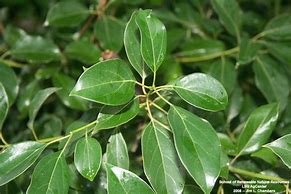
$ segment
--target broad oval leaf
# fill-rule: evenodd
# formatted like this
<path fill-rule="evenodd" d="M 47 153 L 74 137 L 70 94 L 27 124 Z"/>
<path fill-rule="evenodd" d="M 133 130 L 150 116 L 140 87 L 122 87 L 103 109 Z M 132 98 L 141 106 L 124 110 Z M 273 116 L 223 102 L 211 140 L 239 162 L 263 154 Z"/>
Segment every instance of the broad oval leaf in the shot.
<path fill-rule="evenodd" d="M 30 184 L 26 193 L 29 194 L 50 193 L 57 194 L 64 194 L 68 193 L 69 187 L 69 180 L 68 167 L 62 152 L 55 152 L 57 153 L 53 153 L 49 154 L 41 159 L 36 166 L 32 175 L 31 183 Z"/>
<path fill-rule="evenodd" d="M 75 148 L 74 161 L 76 168 L 81 175 L 87 179 L 91 181 L 93 181 L 101 165 L 102 157 L 102 151 L 101 147 L 99 143 L 96 139 L 89 137 L 86 136 L 78 141 Z"/>
<path fill-rule="evenodd" d="M 209 74 L 219 81 L 225 88 L 228 94 L 231 94 L 234 88 L 236 81 L 236 72 L 234 64 L 230 61 L 228 60 L 222 59 L 211 64 L 209 71 Z"/>
<path fill-rule="evenodd" d="M 139 74 L 143 78 L 147 76 L 148 72 L 149 71 L 148 66 L 146 66 L 143 60 L 140 49 L 140 43 L 138 38 L 136 35 L 138 28 L 137 24 L 135 22 L 137 11 L 135 11 L 131 16 L 131 17 L 126 26 L 124 33 L 124 46 L 126 51 L 127 57 L 130 63 Z"/>
<path fill-rule="evenodd" d="M 56 92 L 56 93 L 63 103 L 65 105 L 68 107 L 79 110 L 86 110 L 87 108 L 87 102 L 82 99 L 78 98 L 74 96 L 69 96 L 70 92 L 73 88 L 75 83 L 74 79 L 64 74 L 59 73 L 55 73 L 52 80 L 54 87 L 58 88 L 62 88 Z"/>
<path fill-rule="evenodd" d="M 240 20 L 241 15 L 241 11 L 238 4 L 236 0 L 211 0 L 211 3 L 215 11 L 218 15 L 221 22 L 229 33 L 239 38 L 240 34 L 240 28 L 241 18 Z"/>
<path fill-rule="evenodd" d="M 106 149 L 106 162 L 115 166 L 125 169 L 129 169 L 129 159 L 127 147 L 126 143 L 121 133 L 119 131 L 118 133 L 112 134 L 109 139 L 108 142 Z"/>
<path fill-rule="evenodd" d="M 221 145 L 218 137 L 215 131 L 209 123 L 205 120 L 203 120 L 190 112 L 183 109 L 175 106 L 171 106 L 168 115 L 169 124 L 173 131 L 175 145 L 180 159 L 186 169 L 203 191 L 208 194 L 210 193 L 220 173 L 220 169 L 221 165 L 220 163 Z"/>
<path fill-rule="evenodd" d="M 59 2 L 53 5 L 53 6 L 49 11 L 46 20 L 45 25 L 55 26 L 60 27 L 67 27 L 78 26 L 81 22 L 85 20 L 89 14 L 89 10 L 81 4 L 76 1 L 62 1 L 64 2 Z"/>
<path fill-rule="evenodd" d="M 1 61 L 0 63 L 0 81 L 5 89 L 8 97 L 9 106 L 11 106 L 14 102 L 17 96 L 19 89 L 18 80 L 16 75 L 12 68 L 11 68 L 5 64 L 4 65 Z"/>
<path fill-rule="evenodd" d="M 276 17 L 275 17 L 269 21 L 264 30 L 261 34 L 266 37 L 275 40 L 280 40 L 282 41 L 287 40 L 291 40 L 291 15 L 280 15 Z"/>
<path fill-rule="evenodd" d="M 252 62 L 255 58 L 259 49 L 261 48 L 261 45 L 253 41 L 246 38 L 242 38 L 242 39 L 239 46 L 238 65 L 243 65 Z"/>
<path fill-rule="evenodd" d="M 78 96 L 85 99 L 95 102 L 108 105 L 121 105 L 127 103 L 134 96 L 135 90 L 135 80 L 133 75 L 130 69 L 126 63 L 119 59 L 112 59 L 114 60 L 109 60 L 98 63 L 85 70 L 78 80 L 70 95 L 74 96 Z"/>
<path fill-rule="evenodd" d="M 99 41 L 102 47 L 102 48 L 110 50 L 117 52 L 120 51 L 123 45 L 123 38 L 124 28 L 125 26 L 123 22 L 117 19 L 108 17 L 107 16 L 103 16 L 96 22 L 95 31 L 96 37 Z"/>
<path fill-rule="evenodd" d="M 107 178 L 108 190 L 108 194 L 117 194 L 115 193 L 122 194 L 155 194 L 152 190 L 143 180 L 133 173 L 127 170 L 108 164 L 106 164 Z"/>
<path fill-rule="evenodd" d="M 4 122 L 8 113 L 9 107 L 8 96 L 4 87 L 3 86 L 1 82 L 0 83 L 0 130 L 2 129 Z"/>
<path fill-rule="evenodd" d="M 100 56 L 101 52 L 98 47 L 91 42 L 87 40 L 80 40 L 73 42 L 66 46 L 65 51 L 64 51 L 67 56 L 72 59 L 75 59 L 85 64 L 93 64 L 99 61 Z"/>
<path fill-rule="evenodd" d="M 168 131 L 157 123 L 150 123 L 144 130 L 142 137 L 142 149 L 144 170 L 147 177 L 149 181 L 157 193 L 173 193 L 177 194 L 182 193 L 184 185 L 184 178 L 181 170 L 179 166 L 179 160 L 174 146 L 170 135 Z"/>
<path fill-rule="evenodd" d="M 139 104 L 138 99 L 136 99 L 132 101 L 134 102 L 130 102 L 121 107 L 117 112 L 109 113 L 103 113 L 101 112 L 98 114 L 97 121 L 95 128 L 93 132 L 94 133 L 101 129 L 107 129 L 116 127 L 126 123 L 131 120 L 138 114 L 139 110 Z"/>
<path fill-rule="evenodd" d="M 256 61 L 253 65 L 253 69 L 255 73 L 255 82 L 257 86 L 263 94 L 268 101 L 269 103 L 274 102 L 279 102 L 281 110 L 282 110 L 286 107 L 287 103 L 288 97 L 290 90 L 288 79 L 283 69 L 273 60 L 269 57 L 268 56 L 264 56 L 262 57 L 258 57 Z"/>
<path fill-rule="evenodd" d="M 30 105 L 29 108 L 29 119 L 28 124 L 27 124 L 30 129 L 33 129 L 34 127 L 34 121 L 38 112 L 42 105 L 48 97 L 59 89 L 54 87 L 50 87 L 39 91 L 37 93 L 32 100 Z"/>
<path fill-rule="evenodd" d="M 25 31 L 19 28 L 9 25 L 8 24 L 5 28 L 5 30 L 3 34 L 3 38 L 5 43 L 10 47 L 14 47 L 17 42 L 18 41 L 27 35 Z"/>
<path fill-rule="evenodd" d="M 189 75 L 188 75 L 177 81 L 173 87 L 180 97 L 192 105 L 202 109 L 212 111 L 216 111 L 225 109 L 228 102 L 228 98 L 227 93 L 223 86 L 215 79 L 207 74 L 199 73 L 194 73 Z"/>
<path fill-rule="evenodd" d="M 291 142 L 291 134 L 288 134 L 264 146 L 272 150 L 276 155 L 280 157 L 280 158 L 284 163 L 287 167 L 291 169 Z"/>
<path fill-rule="evenodd" d="M 40 155 L 44 149 L 45 149 L 46 145 L 41 143 L 29 141 L 28 142 L 24 142 L 12 145 L 3 151 L 0 155 L 0 186 L 1 186 L 16 178 L 17 177 L 29 168 L 36 160 Z"/>
<path fill-rule="evenodd" d="M 11 51 L 11 55 L 20 60 L 25 60 L 29 62 L 30 63 L 47 63 L 52 61 L 56 61 L 60 59 L 60 51 L 58 47 L 51 41 L 43 38 L 44 37 L 38 36 L 29 36 L 27 35 L 18 41 Z"/>
<path fill-rule="evenodd" d="M 279 113 L 279 108 L 277 103 L 272 103 L 274 104 L 270 104 L 262 106 L 253 111 L 249 117 L 245 125 L 243 130 L 240 135 L 238 141 L 238 149 L 239 155 L 252 153 L 253 152 L 259 150 L 263 144 L 267 142 L 270 136 L 277 121 Z"/>
<path fill-rule="evenodd" d="M 141 10 L 137 12 L 136 19 L 135 18 L 136 24 L 137 24 L 140 31 L 141 39 L 141 50 L 142 56 L 144 60 L 149 67 L 153 72 L 156 72 L 163 61 L 165 57 L 166 51 L 166 44 L 167 40 L 166 29 L 163 23 L 158 19 L 154 16 L 152 14 L 150 10 Z"/>

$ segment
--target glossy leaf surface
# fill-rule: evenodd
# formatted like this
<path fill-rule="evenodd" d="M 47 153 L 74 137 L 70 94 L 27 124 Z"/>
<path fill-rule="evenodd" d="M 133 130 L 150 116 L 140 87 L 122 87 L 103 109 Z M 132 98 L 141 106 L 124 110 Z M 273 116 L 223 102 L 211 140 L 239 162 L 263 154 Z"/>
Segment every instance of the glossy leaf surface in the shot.
<path fill-rule="evenodd" d="M 102 152 L 101 147 L 99 143 L 96 139 L 89 137 L 86 136 L 78 141 L 75 148 L 74 161 L 76 168 L 81 175 L 87 179 L 91 181 L 93 181 L 101 165 L 102 157 Z"/>
<path fill-rule="evenodd" d="M 173 106 L 169 109 L 168 117 L 169 123 L 173 131 L 175 145 L 180 159 L 186 169 L 203 191 L 208 194 L 210 193 L 220 172 L 220 159 L 221 147 L 220 142 L 217 135 L 215 131 L 212 127 L 207 121 L 203 120 L 192 113 L 185 110 L 179 107 Z"/>
<path fill-rule="evenodd" d="M 291 139 L 291 134 L 288 134 L 264 146 L 272 150 L 276 155 L 280 157 L 280 158 L 288 168 L 291 168 L 291 153 L 290 155 L 291 149 L 291 143 L 290 145 Z"/>
<path fill-rule="evenodd" d="M 19 89 L 17 76 L 16 75 L 12 68 L 8 67 L 7 65 L 0 62 L 0 84 L 1 82 L 3 87 L 4 87 L 7 94 L 9 105 L 10 106 L 13 104 L 17 96 Z"/>
<path fill-rule="evenodd" d="M 63 194 L 68 193 L 69 187 L 68 181 L 69 177 L 68 171 L 68 167 L 64 157 L 61 152 L 55 152 L 57 153 L 53 153 L 49 154 L 41 159 L 36 166 L 32 175 L 31 182 L 26 193 L 29 194 L 49 193 L 58 194 Z"/>
<path fill-rule="evenodd" d="M 4 122 L 8 113 L 9 105 L 8 99 L 8 95 L 7 95 L 6 91 L 1 82 L 0 83 L 0 130 L 2 129 Z"/>
<path fill-rule="evenodd" d="M 262 106 L 256 109 L 249 117 L 244 127 L 244 128 L 239 137 L 238 144 L 238 150 L 240 154 L 246 154 L 251 153 L 260 149 L 261 146 L 267 142 L 270 136 L 277 121 L 279 112 L 278 107 L 279 109 L 278 104 L 270 104 Z"/>
<path fill-rule="evenodd" d="M 37 93 L 33 98 L 29 107 L 29 116 L 28 127 L 31 129 L 33 129 L 34 121 L 38 112 L 43 104 L 47 98 L 59 89 L 54 87 L 50 87 L 52 88 L 48 88 L 38 91 Z"/>
<path fill-rule="evenodd" d="M 129 169 L 129 159 L 127 147 L 126 143 L 121 133 L 120 132 L 111 135 L 108 141 L 106 149 L 106 162 L 115 166 L 125 169 Z"/>
<path fill-rule="evenodd" d="M 0 155 L 0 186 L 1 186 L 7 183 L 17 177 L 25 171 L 35 162 L 42 152 L 46 146 L 44 144 L 36 142 L 28 141 L 29 142 L 24 142 L 12 145 L 4 150 Z"/>
<path fill-rule="evenodd" d="M 24 60 L 29 62 L 30 63 L 47 63 L 52 61 L 56 61 L 60 59 L 60 52 L 58 47 L 51 41 L 44 38 L 40 36 L 25 36 L 25 37 L 18 41 L 15 46 L 11 51 L 11 55 L 20 60 Z"/>
<path fill-rule="evenodd" d="M 134 12 L 131 17 L 126 26 L 124 33 L 124 46 L 126 51 L 127 57 L 130 63 L 139 74 L 142 77 L 146 77 L 148 73 L 148 65 L 147 67 L 143 60 L 140 49 L 140 42 L 137 36 L 136 35 L 137 30 L 138 32 L 138 27 L 135 21 L 136 17 L 136 16 L 138 12 Z"/>
<path fill-rule="evenodd" d="M 59 73 L 55 73 L 53 76 L 53 83 L 54 87 L 59 88 L 61 89 L 56 92 L 56 93 L 61 100 L 62 100 L 63 104 L 67 106 L 68 107 L 79 110 L 86 110 L 87 106 L 86 101 L 84 101 L 84 100 L 74 96 L 69 96 L 70 92 L 73 88 L 75 83 L 74 79 L 64 74 Z"/>
<path fill-rule="evenodd" d="M 109 194 L 113 194 L 117 193 L 124 194 L 137 194 L 135 193 L 144 194 L 155 194 L 152 190 L 143 180 L 133 173 L 127 170 L 108 164 L 106 166 L 107 175 L 108 193 Z"/>
<path fill-rule="evenodd" d="M 154 16 L 152 14 L 150 10 L 145 10 L 143 11 L 141 10 L 137 13 L 136 18 L 136 22 L 140 31 L 141 37 L 141 50 L 142 56 L 144 60 L 149 67 L 153 72 L 156 72 L 159 67 L 162 63 L 165 57 L 166 51 L 166 44 L 167 40 L 166 29 L 163 23 Z"/>
<path fill-rule="evenodd" d="M 157 193 L 182 193 L 184 185 L 184 178 L 181 170 L 179 166 L 179 160 L 173 143 L 170 135 L 168 131 L 157 123 L 153 123 L 151 122 L 144 130 L 142 137 L 142 149 L 144 169 L 146 175 L 149 181 Z"/>
<path fill-rule="evenodd" d="M 127 103 L 133 97 L 135 90 L 134 91 L 135 82 L 134 77 L 131 71 L 126 63 L 119 59 L 115 59 L 113 60 L 109 60 L 98 63 L 85 70 L 78 80 L 75 86 L 71 92 L 71 96 L 78 96 L 85 99 L 95 102 L 103 104 L 112 105 L 119 105 Z"/>
<path fill-rule="evenodd" d="M 89 14 L 89 10 L 83 5 L 79 3 L 76 1 L 63 1 L 65 2 L 61 2 L 54 4 L 49 11 L 46 20 L 45 25 L 47 25 L 59 27 L 70 27 L 75 26 L 79 24 L 86 19 L 86 18 Z"/>
<path fill-rule="evenodd" d="M 228 102 L 228 98 L 227 93 L 223 86 L 215 79 L 207 74 L 199 73 L 194 73 L 189 75 L 188 75 L 177 81 L 173 87 L 180 97 L 192 105 L 205 110 L 213 111 L 224 110 Z"/>
<path fill-rule="evenodd" d="M 138 114 L 139 110 L 139 104 L 138 99 L 136 99 L 132 102 L 128 103 L 123 106 L 116 112 L 111 114 L 109 113 L 102 113 L 102 112 L 98 114 L 97 121 L 94 131 L 99 131 L 97 130 L 104 129 L 113 128 L 121 125 L 131 120 Z"/>

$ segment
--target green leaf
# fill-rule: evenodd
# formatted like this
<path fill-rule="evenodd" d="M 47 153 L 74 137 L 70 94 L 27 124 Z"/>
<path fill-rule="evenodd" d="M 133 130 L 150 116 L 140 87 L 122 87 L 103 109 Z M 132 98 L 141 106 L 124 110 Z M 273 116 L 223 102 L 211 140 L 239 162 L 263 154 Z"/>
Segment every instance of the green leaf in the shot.
<path fill-rule="evenodd" d="M 267 42 L 266 45 L 271 55 L 272 55 L 280 61 L 289 65 L 290 68 L 291 66 L 291 62 L 290 64 L 291 58 L 291 54 L 290 56 L 291 50 L 291 43 L 289 42 Z"/>
<path fill-rule="evenodd" d="M 263 94 L 268 101 L 269 103 L 274 102 L 279 102 L 281 110 L 282 110 L 286 107 L 289 93 L 290 89 L 288 81 L 288 79 L 285 74 L 284 70 L 280 67 L 278 63 L 270 58 L 270 57 L 265 56 L 263 57 L 258 57 L 256 61 L 253 65 L 253 69 L 255 73 L 255 81 L 257 86 Z"/>
<path fill-rule="evenodd" d="M 9 25 L 5 27 L 5 30 L 3 36 L 5 43 L 10 47 L 14 47 L 17 42 L 18 41 L 24 37 L 26 36 L 26 32 L 23 30 L 19 28 L 14 27 L 14 26 Z"/>
<path fill-rule="evenodd" d="M 8 102 L 10 107 L 14 102 L 17 96 L 19 89 L 18 83 L 18 79 L 15 73 L 12 68 L 11 68 L 5 64 L 0 62 L 0 81 L 5 89 L 8 97 Z"/>
<path fill-rule="evenodd" d="M 48 88 L 38 91 L 37 93 L 32 100 L 30 105 L 29 108 L 29 116 L 28 127 L 31 129 L 33 129 L 34 121 L 38 112 L 42 105 L 48 97 L 59 89 L 54 87 L 50 87 L 52 88 Z"/>
<path fill-rule="evenodd" d="M 291 134 L 288 134 L 264 146 L 272 150 L 276 155 L 280 157 L 280 158 L 287 167 L 291 169 L 291 142 Z"/>
<path fill-rule="evenodd" d="M 146 175 L 149 181 L 157 193 L 182 193 L 184 185 L 184 180 L 183 175 L 179 166 L 179 160 L 177 155 L 175 149 L 168 131 L 157 123 L 150 123 L 144 130 L 142 137 L 142 149 L 144 169 Z"/>
<path fill-rule="evenodd" d="M 280 40 L 282 41 L 287 40 L 291 40 L 291 15 L 280 15 L 276 17 L 275 17 L 269 21 L 261 35 L 274 40 Z"/>
<path fill-rule="evenodd" d="M 149 67 L 153 72 L 156 72 L 159 67 L 162 63 L 165 57 L 166 51 L 166 44 L 167 40 L 166 29 L 163 23 L 154 16 L 152 14 L 150 10 L 140 10 L 137 14 L 135 19 L 136 23 L 137 24 L 140 31 L 141 39 L 141 50 L 142 56 L 144 60 Z"/>
<path fill-rule="evenodd" d="M 12 181 L 0 187 L 0 193 L 3 194 L 24 194 L 23 192 L 14 181 Z"/>
<path fill-rule="evenodd" d="M 100 42 L 102 48 L 106 50 L 106 49 L 111 50 L 116 52 L 120 51 L 123 45 L 123 38 L 124 28 L 125 26 L 123 22 L 117 19 L 105 16 L 102 16 L 96 23 L 95 27 L 95 31 L 96 37 Z"/>
<path fill-rule="evenodd" d="M 238 87 L 235 87 L 231 96 L 226 110 L 225 110 L 227 114 L 227 122 L 230 123 L 232 119 L 233 119 L 238 116 L 242 108 L 243 98 L 242 92 L 241 88 L 237 86 Z"/>
<path fill-rule="evenodd" d="M 228 94 L 231 94 L 234 88 L 236 81 L 236 71 L 234 65 L 231 61 L 223 59 L 212 63 L 211 67 L 210 65 L 209 74 L 219 81 L 225 88 Z"/>
<path fill-rule="evenodd" d="M 221 145 L 217 135 L 215 131 L 209 123 L 205 120 L 203 120 L 195 115 L 179 107 L 171 106 L 169 111 L 168 116 L 169 123 L 173 131 L 175 145 L 180 159 L 186 169 L 203 191 L 208 194 L 210 193 L 220 173 L 220 163 Z"/>
<path fill-rule="evenodd" d="M 4 185 L 17 177 L 29 168 L 36 160 L 40 155 L 44 149 L 45 149 L 46 145 L 41 143 L 29 141 L 28 142 L 24 142 L 16 144 L 10 146 L 2 152 L 1 151 L 0 158 L 0 186 Z"/>
<path fill-rule="evenodd" d="M 11 55 L 16 58 L 20 60 L 24 60 L 29 62 L 30 63 L 47 63 L 52 61 L 56 61 L 60 59 L 60 52 L 57 46 L 51 41 L 43 38 L 44 37 L 38 36 L 25 36 L 20 40 L 18 41 L 11 51 Z"/>
<path fill-rule="evenodd" d="M 126 51 L 127 57 L 130 63 L 139 74 L 142 77 L 146 77 L 149 73 L 149 71 L 148 66 L 146 66 L 143 60 L 140 50 L 140 43 L 138 38 L 136 35 L 136 33 L 138 29 L 138 27 L 135 22 L 137 11 L 135 11 L 131 16 L 131 17 L 126 26 L 124 33 L 124 46 Z"/>
<path fill-rule="evenodd" d="M 268 140 L 276 124 L 278 118 L 279 112 L 278 108 L 279 108 L 277 103 L 273 103 L 273 104 L 264 105 L 258 108 L 254 111 L 252 112 L 247 121 L 242 132 L 241 133 L 238 140 L 238 149 L 239 155 L 252 153 L 260 149 L 262 145 L 266 143 Z"/>
<path fill-rule="evenodd" d="M 79 110 L 86 110 L 87 108 L 86 100 L 85 102 L 84 100 L 73 96 L 69 96 L 70 92 L 73 88 L 75 83 L 74 79 L 64 74 L 59 73 L 55 73 L 53 76 L 53 79 L 52 79 L 54 87 L 58 88 L 62 88 L 56 92 L 56 93 L 61 100 L 62 100 L 63 104 L 67 106 L 68 107 Z"/>
<path fill-rule="evenodd" d="M 138 99 L 136 99 L 132 101 L 134 102 L 130 102 L 122 106 L 118 111 L 111 114 L 112 113 L 102 113 L 102 111 L 98 114 L 97 121 L 95 128 L 93 132 L 94 133 L 101 129 L 105 129 L 114 128 L 121 125 L 126 123 L 134 118 L 139 112 L 139 104 Z"/>
<path fill-rule="evenodd" d="M 265 161 L 274 166 L 278 163 L 278 159 L 274 153 L 269 149 L 265 148 L 265 146 L 259 150 L 258 151 L 251 154 L 252 158 L 253 157 L 259 158 Z"/>
<path fill-rule="evenodd" d="M 8 99 L 8 95 L 7 95 L 6 91 L 1 82 L 0 83 L 0 129 L 1 131 L 5 120 L 8 113 L 9 107 Z"/>
<path fill-rule="evenodd" d="M 101 165 L 102 159 L 102 151 L 101 147 L 99 143 L 96 139 L 89 137 L 85 136 L 87 137 L 80 139 L 77 143 L 75 148 L 74 161 L 76 168 L 81 175 L 87 179 L 91 181 L 93 181 Z"/>
<path fill-rule="evenodd" d="M 33 80 L 33 81 L 25 85 L 25 87 L 21 87 L 20 94 L 19 92 L 19 97 L 17 101 L 17 107 L 21 114 L 25 116 L 28 112 L 29 111 L 29 107 L 34 96 L 39 90 L 39 86 L 37 80 Z"/>
<path fill-rule="evenodd" d="M 129 169 L 129 159 L 127 147 L 126 143 L 121 133 L 119 131 L 118 133 L 112 134 L 109 139 L 107 144 L 106 151 L 106 162 L 115 166 L 125 169 Z"/>
<path fill-rule="evenodd" d="M 85 99 L 95 102 L 108 105 L 121 105 L 126 103 L 130 101 L 134 95 L 135 91 L 135 79 L 130 69 L 126 63 L 119 59 L 112 59 L 114 60 L 109 60 L 98 63 L 85 70 L 85 71 L 79 78 L 77 82 L 70 95 L 74 96 L 78 96 Z"/>
<path fill-rule="evenodd" d="M 89 10 L 83 5 L 79 3 L 76 1 L 62 1 L 64 2 L 59 2 L 54 4 L 50 9 L 47 16 L 45 24 L 46 25 L 54 26 L 59 27 L 72 27 L 77 26 L 86 19 L 89 14 Z"/>
<path fill-rule="evenodd" d="M 212 111 L 216 111 L 225 109 L 228 102 L 228 98 L 227 93 L 223 86 L 215 79 L 207 74 L 199 73 L 195 73 L 188 75 L 177 81 L 173 87 L 180 97 L 190 104 L 199 108 L 206 110 Z"/>
<path fill-rule="evenodd" d="M 93 64 L 99 61 L 100 55 L 101 53 L 98 47 L 94 44 L 87 40 L 77 40 L 79 41 L 75 41 L 66 46 L 65 51 L 64 51 L 67 56 L 72 59 L 75 59 L 85 64 Z"/>
<path fill-rule="evenodd" d="M 215 11 L 218 15 L 221 22 L 229 33 L 237 37 L 238 38 L 240 37 L 240 33 L 241 15 L 241 11 L 239 6 L 236 0 L 211 0 L 211 3 Z"/>
<path fill-rule="evenodd" d="M 239 65 L 243 65 L 252 62 L 256 57 L 257 52 L 261 47 L 261 45 L 257 43 L 253 42 L 253 41 L 246 38 L 242 38 L 242 39 L 239 46 L 239 50 L 238 61 Z"/>
<path fill-rule="evenodd" d="M 68 193 L 69 187 L 68 181 L 69 181 L 68 167 L 62 152 L 55 152 L 57 153 L 53 153 L 49 154 L 41 159 L 36 166 L 32 175 L 31 183 L 30 184 L 26 193 L 29 194 L 50 193 L 57 194 L 64 194 Z"/>
<path fill-rule="evenodd" d="M 224 51 L 225 49 L 224 43 L 222 41 L 210 39 L 190 38 L 192 39 L 187 40 L 181 49 L 183 51 L 178 52 L 176 55 L 180 57 L 187 57 L 187 56 L 199 59 L 203 59 L 206 56 L 217 55 L 215 54 L 220 53 Z"/>
<path fill-rule="evenodd" d="M 143 180 L 133 173 L 127 170 L 108 164 L 106 164 L 107 178 L 108 190 L 108 194 L 117 194 L 115 193 L 122 194 L 155 194 L 152 190 Z"/>

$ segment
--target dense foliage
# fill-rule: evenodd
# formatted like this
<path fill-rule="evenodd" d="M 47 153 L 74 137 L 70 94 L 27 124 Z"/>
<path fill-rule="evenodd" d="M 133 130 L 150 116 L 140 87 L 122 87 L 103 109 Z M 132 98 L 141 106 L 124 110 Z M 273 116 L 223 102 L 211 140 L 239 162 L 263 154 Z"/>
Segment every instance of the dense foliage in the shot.
<path fill-rule="evenodd" d="M 291 48 L 291 3 L 286 0 L 181 0 L 177 1 L 155 0 L 85 0 L 44 1 L 4 0 L 0 2 L 0 53 L 0 194 L 74 193 L 147 194 L 206 193 L 244 193 L 241 184 L 226 182 L 233 180 L 261 180 L 274 181 L 274 184 L 266 184 L 265 191 L 255 189 L 252 193 L 268 193 L 273 191 L 277 193 L 290 193 L 288 181 L 291 177 L 291 105 L 290 100 Z"/>

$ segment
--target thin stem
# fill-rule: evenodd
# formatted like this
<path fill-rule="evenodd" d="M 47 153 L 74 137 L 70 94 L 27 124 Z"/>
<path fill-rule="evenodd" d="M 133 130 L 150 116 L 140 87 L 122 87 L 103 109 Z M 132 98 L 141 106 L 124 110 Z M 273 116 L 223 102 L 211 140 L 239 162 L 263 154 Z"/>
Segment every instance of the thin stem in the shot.
<path fill-rule="evenodd" d="M 0 62 L 2 62 L 7 65 L 11 67 L 17 68 L 21 68 L 25 66 L 25 64 L 18 63 L 14 61 L 4 59 L 0 59 Z"/>
<path fill-rule="evenodd" d="M 173 104 L 171 103 L 166 99 L 157 91 L 156 94 L 163 100 L 168 104 L 171 106 L 173 106 Z"/>
<path fill-rule="evenodd" d="M 9 146 L 9 142 L 8 144 L 7 142 L 4 138 L 2 132 L 0 130 L 0 139 L 4 144 L 5 146 Z"/>
<path fill-rule="evenodd" d="M 169 131 L 171 131 L 171 129 L 166 125 L 158 120 L 154 118 L 153 117 L 153 121 L 157 123 Z"/>
<path fill-rule="evenodd" d="M 152 105 L 166 115 L 168 114 L 168 112 L 158 105 L 156 103 L 152 102 L 149 104 Z"/>
<path fill-rule="evenodd" d="M 87 30 L 91 24 L 95 16 L 96 17 L 95 15 L 90 15 L 88 19 L 84 25 L 79 32 L 78 35 L 77 39 L 81 39 L 80 38 Z"/>
<path fill-rule="evenodd" d="M 149 117 L 152 122 L 154 119 L 151 112 L 149 103 L 149 99 L 147 96 L 146 101 L 146 105 Z"/>
<path fill-rule="evenodd" d="M 70 132 L 69 137 L 61 152 L 60 155 L 61 156 L 67 147 L 72 137 L 73 133 L 71 133 Z"/>
<path fill-rule="evenodd" d="M 229 166 L 229 168 L 230 172 L 239 174 L 244 176 L 256 178 L 261 179 L 277 181 L 288 181 L 284 179 L 283 178 L 271 176 L 262 174 L 249 171 L 238 168 L 232 167 L 234 166 Z"/>
<path fill-rule="evenodd" d="M 153 78 L 152 87 L 155 89 L 156 75 L 156 71 L 154 71 Z"/>
<path fill-rule="evenodd" d="M 177 57 L 176 60 L 178 62 L 184 63 L 195 62 L 204 61 L 212 59 L 223 56 L 231 55 L 235 53 L 239 52 L 239 47 L 234 47 L 234 48 L 220 52 L 210 54 L 197 57 Z"/>
<path fill-rule="evenodd" d="M 35 128 L 31 128 L 31 131 L 35 140 L 38 141 L 38 138 L 36 133 L 34 129 Z"/>

